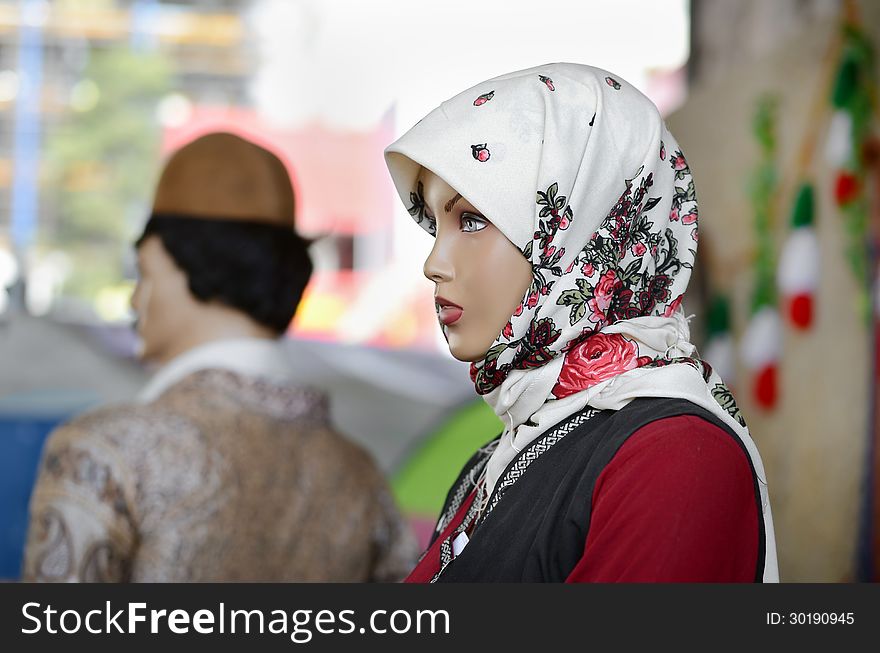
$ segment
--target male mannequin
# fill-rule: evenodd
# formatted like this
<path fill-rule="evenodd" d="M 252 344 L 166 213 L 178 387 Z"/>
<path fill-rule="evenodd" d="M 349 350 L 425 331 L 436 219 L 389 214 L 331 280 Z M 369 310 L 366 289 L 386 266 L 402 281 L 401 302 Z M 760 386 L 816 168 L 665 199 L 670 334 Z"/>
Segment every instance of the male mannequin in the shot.
<path fill-rule="evenodd" d="M 140 278 L 132 300 L 143 345 L 142 358 L 162 365 L 135 404 L 100 409 L 79 417 L 54 432 L 47 443 L 31 506 L 31 524 L 25 556 L 25 579 L 59 581 L 338 581 L 399 580 L 411 567 L 414 543 L 395 507 L 383 478 L 367 453 L 335 432 L 327 419 L 327 399 L 315 390 L 292 385 L 291 364 L 279 342 L 296 309 L 312 269 L 304 241 L 295 234 L 293 190 L 283 164 L 266 150 L 230 134 L 209 134 L 180 149 L 167 164 L 156 191 L 152 216 L 137 244 Z"/>

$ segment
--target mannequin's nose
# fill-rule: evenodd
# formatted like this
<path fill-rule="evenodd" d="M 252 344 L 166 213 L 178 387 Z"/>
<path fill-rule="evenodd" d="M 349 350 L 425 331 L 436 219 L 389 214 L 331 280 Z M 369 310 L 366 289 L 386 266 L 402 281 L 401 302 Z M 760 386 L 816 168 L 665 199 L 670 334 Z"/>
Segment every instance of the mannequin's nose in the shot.
<path fill-rule="evenodd" d="M 431 281 L 438 283 L 449 281 L 453 279 L 453 267 L 449 258 L 445 253 L 444 248 L 439 238 L 436 238 L 433 249 L 425 261 L 423 269 L 424 276 Z"/>

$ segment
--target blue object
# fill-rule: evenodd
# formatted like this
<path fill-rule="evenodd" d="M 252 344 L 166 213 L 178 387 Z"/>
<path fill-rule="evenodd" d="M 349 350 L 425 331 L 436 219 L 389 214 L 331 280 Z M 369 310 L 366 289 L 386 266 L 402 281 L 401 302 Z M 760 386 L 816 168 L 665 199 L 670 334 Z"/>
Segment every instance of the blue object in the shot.
<path fill-rule="evenodd" d="M 37 227 L 38 199 L 38 174 L 41 134 L 41 109 L 43 54 L 42 13 L 44 5 L 37 0 L 27 0 L 22 6 L 22 19 L 19 31 L 18 62 L 20 85 L 14 116 L 13 173 L 11 200 L 10 232 L 14 247 L 21 254 L 27 251 L 34 239 Z"/>
<path fill-rule="evenodd" d="M 28 522 L 28 504 L 35 479 L 42 447 L 48 435 L 64 418 L 9 416 L 0 415 L 0 498 L 0 579 L 17 579 L 20 575 L 22 557 Z"/>
<path fill-rule="evenodd" d="M 95 404 L 98 399 L 93 393 L 67 390 L 45 390 L 37 392 L 0 397 L 0 580 L 15 580 L 19 578 L 28 524 L 28 506 L 38 470 L 41 452 L 48 436 L 54 428 L 74 415 Z"/>
<path fill-rule="evenodd" d="M 130 19 L 131 23 L 130 34 L 130 44 L 132 49 L 136 51 L 151 51 L 156 49 L 158 41 L 155 31 L 155 26 L 161 19 L 167 8 L 159 4 L 159 0 L 135 0 L 130 9 Z"/>

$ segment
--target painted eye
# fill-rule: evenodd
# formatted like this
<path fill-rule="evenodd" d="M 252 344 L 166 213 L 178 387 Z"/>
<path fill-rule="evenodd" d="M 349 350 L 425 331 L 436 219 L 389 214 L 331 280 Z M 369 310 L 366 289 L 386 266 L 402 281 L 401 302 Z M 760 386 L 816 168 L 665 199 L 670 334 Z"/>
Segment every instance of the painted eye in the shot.
<path fill-rule="evenodd" d="M 461 230 L 465 232 L 477 232 L 483 229 L 487 226 L 488 222 L 486 219 L 469 213 L 462 213 L 460 220 Z"/>

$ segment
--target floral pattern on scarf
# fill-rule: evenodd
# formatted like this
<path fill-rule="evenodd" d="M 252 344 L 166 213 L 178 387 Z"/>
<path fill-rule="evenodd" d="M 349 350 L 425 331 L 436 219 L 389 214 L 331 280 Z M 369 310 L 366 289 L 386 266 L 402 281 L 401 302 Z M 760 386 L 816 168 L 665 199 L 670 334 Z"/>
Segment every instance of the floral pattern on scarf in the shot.
<path fill-rule="evenodd" d="M 644 173 L 643 165 L 631 179 L 624 180 L 625 189 L 600 226 L 563 272 L 559 264 L 566 248 L 558 244 L 557 237 L 570 226 L 575 216 L 556 182 L 536 194 L 538 224 L 533 238 L 522 251 L 533 263 L 533 280 L 524 298 L 483 361 L 472 364 L 470 375 L 479 394 L 488 394 L 499 386 L 513 369 L 528 369 L 545 363 L 559 355 L 565 355 L 565 364 L 552 396 L 558 398 L 570 395 L 617 374 L 652 362 L 656 358 L 638 355 L 638 347 L 623 336 L 601 338 L 591 345 L 590 340 L 599 336 L 603 327 L 622 320 L 651 315 L 671 316 L 680 306 L 682 293 L 671 296 L 672 280 L 681 269 L 692 269 L 696 252 L 695 245 L 682 247 L 679 242 L 680 230 L 674 223 L 696 226 L 697 209 L 693 181 L 683 154 L 678 150 L 670 162 L 676 182 L 667 221 L 653 217 L 651 211 L 661 202 L 661 197 L 649 195 L 655 180 L 653 172 Z M 550 294 L 558 279 L 569 288 L 557 294 L 555 304 L 569 308 L 568 325 L 558 325 L 552 316 L 529 322 L 527 330 L 519 339 L 515 339 L 513 321 L 538 306 L 542 298 Z M 599 362 L 591 364 L 580 355 L 588 349 L 594 357 L 600 344 L 607 346 L 611 340 L 632 353 L 624 365 L 607 365 L 606 356 L 598 356 Z M 562 327 L 581 327 L 569 339 L 561 341 Z M 685 207 L 692 219 L 685 221 L 680 216 Z M 510 348 L 515 351 L 507 362 L 505 354 Z M 665 148 L 661 145 L 660 158 L 665 160 Z"/>

